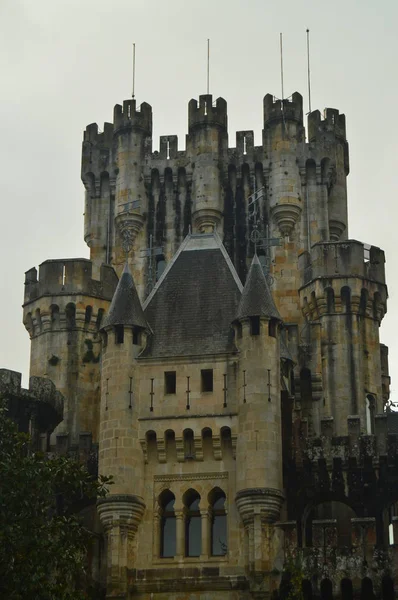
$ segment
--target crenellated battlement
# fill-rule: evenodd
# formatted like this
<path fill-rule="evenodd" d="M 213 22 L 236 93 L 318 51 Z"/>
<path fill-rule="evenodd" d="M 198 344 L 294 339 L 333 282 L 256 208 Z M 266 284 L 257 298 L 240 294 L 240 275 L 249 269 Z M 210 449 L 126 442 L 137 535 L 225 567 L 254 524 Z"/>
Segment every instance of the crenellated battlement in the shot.
<path fill-rule="evenodd" d="M 123 101 L 123 106 L 117 104 L 114 108 L 114 132 L 122 128 L 129 128 L 143 132 L 147 136 L 152 136 L 152 108 L 149 104 L 144 102 L 140 105 L 140 109 L 137 109 L 135 99 L 131 99 Z"/>
<path fill-rule="evenodd" d="M 288 121 L 286 120 L 294 121 L 302 125 L 303 123 L 303 98 L 297 91 L 292 95 L 291 100 L 285 99 L 281 100 L 276 98 L 272 95 L 268 94 L 264 97 L 263 104 L 264 128 L 268 127 L 275 122 L 280 121 Z"/>
<path fill-rule="evenodd" d="M 359 466 L 370 462 L 379 462 L 380 457 L 389 463 L 397 461 L 398 435 L 394 433 L 396 425 L 392 422 L 394 418 L 394 413 L 384 413 L 373 415 L 373 434 L 364 434 L 365 424 L 358 415 L 351 415 L 347 417 L 347 426 L 348 436 L 336 436 L 333 416 L 322 418 L 320 422 L 320 437 L 309 437 L 308 424 L 306 419 L 298 419 L 295 423 L 295 456 L 296 462 L 301 463 L 306 460 L 316 465 L 321 461 L 326 461 L 327 465 L 332 466 L 336 458 L 344 468 L 354 463 Z"/>
<path fill-rule="evenodd" d="M 113 133 L 113 124 L 104 122 L 104 131 L 99 133 L 99 129 L 97 123 L 93 123 L 88 125 L 85 130 L 84 133 L 83 143 L 89 143 L 92 145 L 110 149 L 112 147 Z"/>
<path fill-rule="evenodd" d="M 211 94 L 199 96 L 199 105 L 197 100 L 193 99 L 189 102 L 188 109 L 188 120 L 189 134 L 196 127 L 206 125 L 218 126 L 226 130 L 227 128 L 227 102 L 220 96 L 213 105 L 213 98 Z"/>
<path fill-rule="evenodd" d="M 318 242 L 311 247 L 310 253 L 303 253 L 299 258 L 299 268 L 304 272 L 304 285 L 314 279 L 322 277 L 350 277 L 355 276 L 385 284 L 385 258 L 384 251 L 377 247 L 373 246 L 369 246 L 356 240 L 347 240 L 336 242 Z"/>
<path fill-rule="evenodd" d="M 5 401 L 8 411 L 9 417 L 17 422 L 21 431 L 28 431 L 30 428 L 34 444 L 37 442 L 36 437 L 39 433 L 50 432 L 62 421 L 63 416 L 64 398 L 50 379 L 41 377 L 30 377 L 29 382 L 29 389 L 22 388 L 21 383 L 21 373 L 6 369 L 0 369 L 0 399 Z"/>
<path fill-rule="evenodd" d="M 339 110 L 330 108 L 326 108 L 324 114 L 324 118 L 322 119 L 320 111 L 316 110 L 312 112 L 308 116 L 308 138 L 310 142 L 314 142 L 326 133 L 332 133 L 335 137 L 346 141 L 346 122 L 345 115 L 339 113 Z"/>
<path fill-rule="evenodd" d="M 34 267 L 25 273 L 25 290 L 24 301 L 25 305 L 43 296 L 64 295 L 78 295 L 76 294 L 98 297 L 105 300 L 111 300 L 117 284 L 118 280 L 117 276 L 113 268 L 107 265 L 102 265 L 99 280 L 93 278 L 92 273 L 93 269 L 93 265 L 91 261 L 87 259 L 60 259 L 56 260 L 48 260 L 42 263 L 39 267 L 39 277 L 37 277 L 37 269 Z"/>

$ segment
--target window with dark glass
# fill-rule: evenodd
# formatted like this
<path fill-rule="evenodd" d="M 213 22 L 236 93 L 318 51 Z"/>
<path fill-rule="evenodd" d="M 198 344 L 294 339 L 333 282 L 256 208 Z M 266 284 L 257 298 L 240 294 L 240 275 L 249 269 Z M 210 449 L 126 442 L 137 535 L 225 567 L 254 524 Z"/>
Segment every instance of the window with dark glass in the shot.
<path fill-rule="evenodd" d="M 195 457 L 194 436 L 193 432 L 191 429 L 187 429 L 183 431 L 184 447 L 184 457 L 187 459 L 192 459 Z"/>
<path fill-rule="evenodd" d="M 166 490 L 161 496 L 159 500 L 161 511 L 160 543 L 160 556 L 163 558 L 174 557 L 176 553 L 176 519 L 174 507 L 175 497 L 170 490 Z"/>
<path fill-rule="evenodd" d="M 250 331 L 251 335 L 260 335 L 260 317 L 256 316 L 252 316 L 254 317 L 250 317 Z"/>
<path fill-rule="evenodd" d="M 227 552 L 227 520 L 225 506 L 226 498 L 224 492 L 218 490 L 213 496 L 211 508 L 211 554 L 214 556 L 224 556 Z"/>
<path fill-rule="evenodd" d="M 175 394 L 176 392 L 176 371 L 170 371 L 164 373 L 165 388 L 165 394 Z"/>
<path fill-rule="evenodd" d="M 123 344 L 124 342 L 124 326 L 122 325 L 115 325 L 115 343 L 118 344 Z"/>
<path fill-rule="evenodd" d="M 270 337 L 276 337 L 277 331 L 277 323 L 276 319 L 270 319 L 270 321 L 268 323 L 268 332 Z"/>
<path fill-rule="evenodd" d="M 185 519 L 185 555 L 188 557 L 199 557 L 201 553 L 201 519 L 199 506 L 200 502 L 200 496 L 195 490 L 189 490 L 185 496 L 185 503 L 186 510 Z"/>
<path fill-rule="evenodd" d="M 213 369 L 204 369 L 206 370 L 201 370 L 201 391 L 204 392 L 212 392 L 213 390 Z"/>

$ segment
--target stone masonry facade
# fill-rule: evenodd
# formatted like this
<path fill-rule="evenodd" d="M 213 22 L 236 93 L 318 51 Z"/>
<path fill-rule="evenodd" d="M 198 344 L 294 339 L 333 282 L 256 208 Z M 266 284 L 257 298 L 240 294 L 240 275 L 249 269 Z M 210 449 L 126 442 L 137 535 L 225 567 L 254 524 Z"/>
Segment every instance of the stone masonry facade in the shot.
<path fill-rule="evenodd" d="M 301 94 L 282 100 L 266 95 L 263 102 L 264 122 L 261 146 L 254 146 L 253 131 L 237 132 L 235 148 L 228 145 L 227 101 L 207 94 L 189 102 L 186 150 L 179 150 L 176 135 L 160 137 L 160 151 L 152 151 L 152 108 L 133 99 L 115 106 L 113 123 L 88 125 L 84 133 L 81 176 L 85 189 L 85 238 L 91 258 L 48 260 L 26 272 L 23 320 L 31 339 L 31 382 L 47 382 L 63 400 L 63 417 L 53 422 L 40 444 L 50 451 L 81 453 L 85 447 L 98 459 L 98 471 L 115 479 L 108 496 L 92 508 L 91 523 L 98 535 L 90 556 L 93 578 L 100 582 L 107 598 L 130 600 L 239 600 L 286 597 L 298 571 L 305 598 L 394 598 L 394 580 L 398 575 L 398 423 L 389 407 L 388 349 L 380 343 L 379 328 L 386 311 L 387 292 L 383 250 L 349 238 L 347 216 L 348 147 L 345 116 L 334 109 L 310 112 L 305 130 Z"/>

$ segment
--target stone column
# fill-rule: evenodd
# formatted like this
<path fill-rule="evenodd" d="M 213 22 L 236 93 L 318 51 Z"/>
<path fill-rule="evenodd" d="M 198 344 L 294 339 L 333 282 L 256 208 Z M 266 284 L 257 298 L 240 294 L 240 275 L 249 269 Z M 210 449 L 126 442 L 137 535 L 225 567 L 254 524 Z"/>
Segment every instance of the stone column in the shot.
<path fill-rule="evenodd" d="M 176 521 L 176 557 L 180 559 L 184 556 L 185 550 L 185 537 L 184 518 L 184 514 L 183 510 L 175 511 Z"/>
<path fill-rule="evenodd" d="M 207 509 L 200 510 L 201 520 L 201 557 L 206 558 L 211 555 L 210 540 L 210 529 L 211 515 Z"/>
<path fill-rule="evenodd" d="M 133 545 L 133 540 L 145 509 L 145 505 L 141 499 L 132 495 L 115 495 L 99 499 L 97 506 L 99 517 L 107 539 L 107 570 L 106 577 L 107 597 L 111 598 L 117 594 L 119 599 L 127 598 L 127 570 L 132 563 Z"/>

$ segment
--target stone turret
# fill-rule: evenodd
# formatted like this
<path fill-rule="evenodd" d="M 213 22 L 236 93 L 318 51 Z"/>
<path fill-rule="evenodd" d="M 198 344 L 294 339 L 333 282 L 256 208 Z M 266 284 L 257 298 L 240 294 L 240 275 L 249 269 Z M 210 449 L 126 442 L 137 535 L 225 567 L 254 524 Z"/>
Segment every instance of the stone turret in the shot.
<path fill-rule="evenodd" d="M 102 317 L 108 308 L 117 284 L 117 277 L 112 267 L 102 266 L 99 273 L 94 276 L 94 264 L 86 259 L 47 260 L 39 266 L 39 277 L 36 268 L 29 269 L 25 275 L 24 324 L 31 338 L 30 376 L 49 377 L 65 398 L 63 420 L 54 433 L 62 436 L 64 445 L 77 445 L 81 434 L 91 433 L 95 442 L 98 438 L 100 363 L 101 348 L 99 330 Z M 52 446 L 57 441 L 52 438 Z"/>
<path fill-rule="evenodd" d="M 358 241 L 350 240 L 343 242 L 318 243 L 313 246 L 304 273 L 304 284 L 300 290 L 301 307 L 312 331 L 312 354 L 319 358 L 319 367 L 311 369 L 322 371 L 324 400 L 321 407 L 321 417 L 334 417 L 335 435 L 347 435 L 347 419 L 349 415 L 358 415 L 364 428 L 372 433 L 371 415 L 383 411 L 385 402 L 382 387 L 382 371 L 379 334 L 380 323 L 386 311 L 387 292 L 384 270 L 384 252 L 375 247 L 366 248 Z M 319 424 L 315 429 L 319 432 Z"/>
<path fill-rule="evenodd" d="M 271 572 L 273 557 L 263 538 L 263 532 L 268 526 L 279 518 L 280 509 L 284 498 L 283 493 L 281 454 L 280 359 L 280 330 L 281 319 L 274 302 L 257 255 L 255 255 L 250 268 L 239 306 L 235 323 L 237 342 L 240 355 L 239 368 L 240 383 L 245 389 L 244 399 L 238 410 L 239 428 L 236 457 L 237 469 L 236 478 L 237 486 L 236 503 L 247 532 L 249 540 L 249 551 L 248 562 L 250 571 L 259 572 Z"/>
<path fill-rule="evenodd" d="M 199 106 L 196 100 L 191 100 L 189 104 L 189 132 L 187 142 L 188 149 L 191 153 L 194 164 L 194 169 L 192 177 L 193 211 L 192 215 L 194 230 L 204 233 L 213 231 L 220 225 L 223 211 L 221 192 L 222 172 L 220 168 L 220 162 L 228 147 L 227 120 L 227 102 L 222 98 L 218 98 L 214 107 L 211 95 L 202 95 L 199 99 Z"/>
<path fill-rule="evenodd" d="M 348 144 L 346 137 L 346 127 L 345 116 L 335 109 L 327 108 L 325 112 L 324 120 L 318 110 L 311 112 L 308 118 L 308 136 L 310 144 L 316 145 L 318 154 L 322 153 L 321 167 L 323 181 L 327 182 L 328 196 L 327 203 L 329 236 L 331 241 L 348 238 L 347 197 L 347 189 L 346 178 L 349 172 Z"/>
<path fill-rule="evenodd" d="M 102 330 L 104 347 L 102 360 L 99 458 L 99 469 L 102 474 L 113 475 L 114 481 L 110 495 L 99 502 L 98 512 L 108 540 L 108 563 L 107 578 L 109 591 L 125 593 L 126 572 L 135 534 L 145 509 L 143 484 L 144 480 L 144 457 L 139 441 L 138 423 L 139 399 L 139 374 L 136 358 L 145 346 L 149 327 L 146 321 L 130 270 L 126 264 L 115 292 L 107 317 L 104 322 Z"/>

